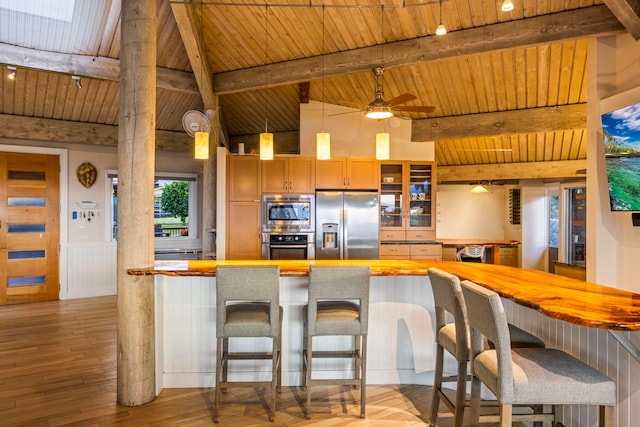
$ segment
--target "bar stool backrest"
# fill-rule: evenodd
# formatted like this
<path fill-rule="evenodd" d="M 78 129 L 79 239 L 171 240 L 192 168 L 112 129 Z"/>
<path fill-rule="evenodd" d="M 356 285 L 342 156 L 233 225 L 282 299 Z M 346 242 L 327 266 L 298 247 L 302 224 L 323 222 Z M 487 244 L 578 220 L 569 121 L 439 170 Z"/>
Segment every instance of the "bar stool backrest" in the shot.
<path fill-rule="evenodd" d="M 309 273 L 308 334 L 312 336 L 319 335 L 367 335 L 368 327 L 369 292 L 370 284 L 370 266 L 349 267 L 317 266 L 311 265 Z M 316 323 L 318 303 L 324 301 L 336 302 L 341 300 L 357 301 L 359 305 L 359 318 L 350 323 L 342 321 L 332 325 L 324 321 L 322 327 Z M 323 326 L 327 326 L 327 331 L 323 330 Z"/>
<path fill-rule="evenodd" d="M 217 307 L 216 314 L 216 337 L 222 337 L 230 335 L 225 330 L 225 322 L 227 318 L 227 308 L 230 304 L 255 303 L 268 303 L 270 324 L 268 330 L 253 330 L 249 336 L 257 336 L 274 337 L 278 336 L 279 326 L 279 283 L 280 275 L 279 266 L 216 266 L 216 303 Z"/>
<path fill-rule="evenodd" d="M 505 402 L 512 401 L 514 396 L 513 385 L 513 366 L 511 350 L 509 327 L 501 298 L 497 293 L 482 287 L 470 281 L 463 281 L 461 285 L 467 306 L 467 312 L 474 348 L 482 348 L 481 346 L 476 347 L 476 344 L 482 342 L 483 336 L 494 343 L 497 356 L 499 376 L 498 393 L 498 400 Z"/>
<path fill-rule="evenodd" d="M 460 282 L 458 277 L 437 268 L 430 268 L 428 272 L 434 296 L 434 301 L 436 312 L 436 330 L 438 331 L 447 324 L 447 313 L 453 316 L 455 324 L 456 336 L 456 360 L 461 361 L 469 361 L 470 351 L 470 346 L 469 330 L 467 324 L 467 313 L 465 307 L 465 301 Z"/>

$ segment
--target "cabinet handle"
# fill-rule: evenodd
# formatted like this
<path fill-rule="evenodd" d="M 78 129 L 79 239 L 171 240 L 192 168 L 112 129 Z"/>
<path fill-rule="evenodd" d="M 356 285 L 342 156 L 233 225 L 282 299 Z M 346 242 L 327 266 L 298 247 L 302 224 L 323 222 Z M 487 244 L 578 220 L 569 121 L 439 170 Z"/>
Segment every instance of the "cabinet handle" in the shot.
<path fill-rule="evenodd" d="M 350 186 L 350 177 L 348 177 L 347 180 L 348 185 Z"/>
<path fill-rule="evenodd" d="M 343 178 L 343 186 L 346 186 L 347 184 L 347 178 L 345 178 L 347 177 Z"/>

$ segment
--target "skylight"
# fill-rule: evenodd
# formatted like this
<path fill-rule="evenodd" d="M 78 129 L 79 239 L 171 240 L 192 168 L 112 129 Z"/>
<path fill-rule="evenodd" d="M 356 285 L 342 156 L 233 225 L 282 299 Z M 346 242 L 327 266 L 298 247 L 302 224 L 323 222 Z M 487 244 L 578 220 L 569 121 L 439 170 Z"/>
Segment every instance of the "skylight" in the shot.
<path fill-rule="evenodd" d="M 23 13 L 69 22 L 72 21 L 75 4 L 75 0 L 58 0 L 54 1 L 48 0 L 0 0 L 0 8 Z"/>

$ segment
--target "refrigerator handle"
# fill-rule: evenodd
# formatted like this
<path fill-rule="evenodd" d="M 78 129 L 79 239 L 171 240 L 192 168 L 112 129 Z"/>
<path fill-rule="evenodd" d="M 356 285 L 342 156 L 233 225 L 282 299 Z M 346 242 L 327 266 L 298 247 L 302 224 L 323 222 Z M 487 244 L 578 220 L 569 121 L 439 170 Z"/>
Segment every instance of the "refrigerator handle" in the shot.
<path fill-rule="evenodd" d="M 349 259 L 348 252 L 348 244 L 347 246 L 348 238 L 348 211 L 344 208 L 341 213 L 343 226 L 342 229 L 343 235 L 341 249 L 341 259 Z"/>

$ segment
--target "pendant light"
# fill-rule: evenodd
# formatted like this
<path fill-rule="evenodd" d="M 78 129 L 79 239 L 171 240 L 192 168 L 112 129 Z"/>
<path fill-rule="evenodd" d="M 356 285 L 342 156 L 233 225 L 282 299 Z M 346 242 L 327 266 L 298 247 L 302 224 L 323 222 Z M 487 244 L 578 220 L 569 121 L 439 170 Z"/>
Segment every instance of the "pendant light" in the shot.
<path fill-rule="evenodd" d="M 443 35 L 447 33 L 446 27 L 443 25 L 442 18 L 442 0 L 440 0 L 440 22 L 436 30 L 436 35 Z"/>
<path fill-rule="evenodd" d="M 274 155 L 273 134 L 268 132 L 268 69 L 267 71 L 268 58 L 268 5 L 265 5 L 265 132 L 260 134 L 260 160 L 273 160 Z"/>
<path fill-rule="evenodd" d="M 322 8 L 322 132 L 316 134 L 316 156 L 318 160 L 330 160 L 330 134 L 324 131 L 325 112 L 324 110 L 325 98 L 325 79 L 324 75 L 325 71 L 324 57 L 325 43 L 325 6 L 323 3 Z"/>
<path fill-rule="evenodd" d="M 513 10 L 514 9 L 514 5 L 512 1 L 513 0 L 504 0 L 501 6 L 501 10 L 504 12 L 508 12 Z"/>
<path fill-rule="evenodd" d="M 388 160 L 390 157 L 390 153 L 389 142 L 390 138 L 389 133 L 384 132 L 382 128 L 381 132 L 376 134 L 376 146 L 375 144 L 376 158 L 378 160 Z M 385 37 L 384 36 L 384 5 L 382 5 L 381 10 L 381 24 L 382 34 L 381 57 L 381 69 L 383 65 Z M 393 115 L 389 110 L 389 117 Z"/>
<path fill-rule="evenodd" d="M 209 158 L 210 135 L 209 134 L 208 129 L 203 129 L 203 126 L 200 126 L 198 131 L 194 132 L 194 155 L 195 159 L 204 160 L 208 160 Z M 199 50 L 204 51 L 205 47 L 204 45 L 203 28 L 203 5 L 201 2 L 200 7 L 200 17 L 199 46 Z M 206 57 L 206 52 L 205 55 L 200 55 L 201 69 L 201 74 L 200 78 L 204 80 L 205 68 L 204 61 Z"/>
<path fill-rule="evenodd" d="M 476 194 L 489 192 L 488 191 L 487 188 L 480 183 L 477 183 L 471 190 L 471 192 Z"/>
<path fill-rule="evenodd" d="M 390 157 L 390 148 L 389 133 L 381 132 L 376 134 L 376 160 L 388 160 Z"/>

